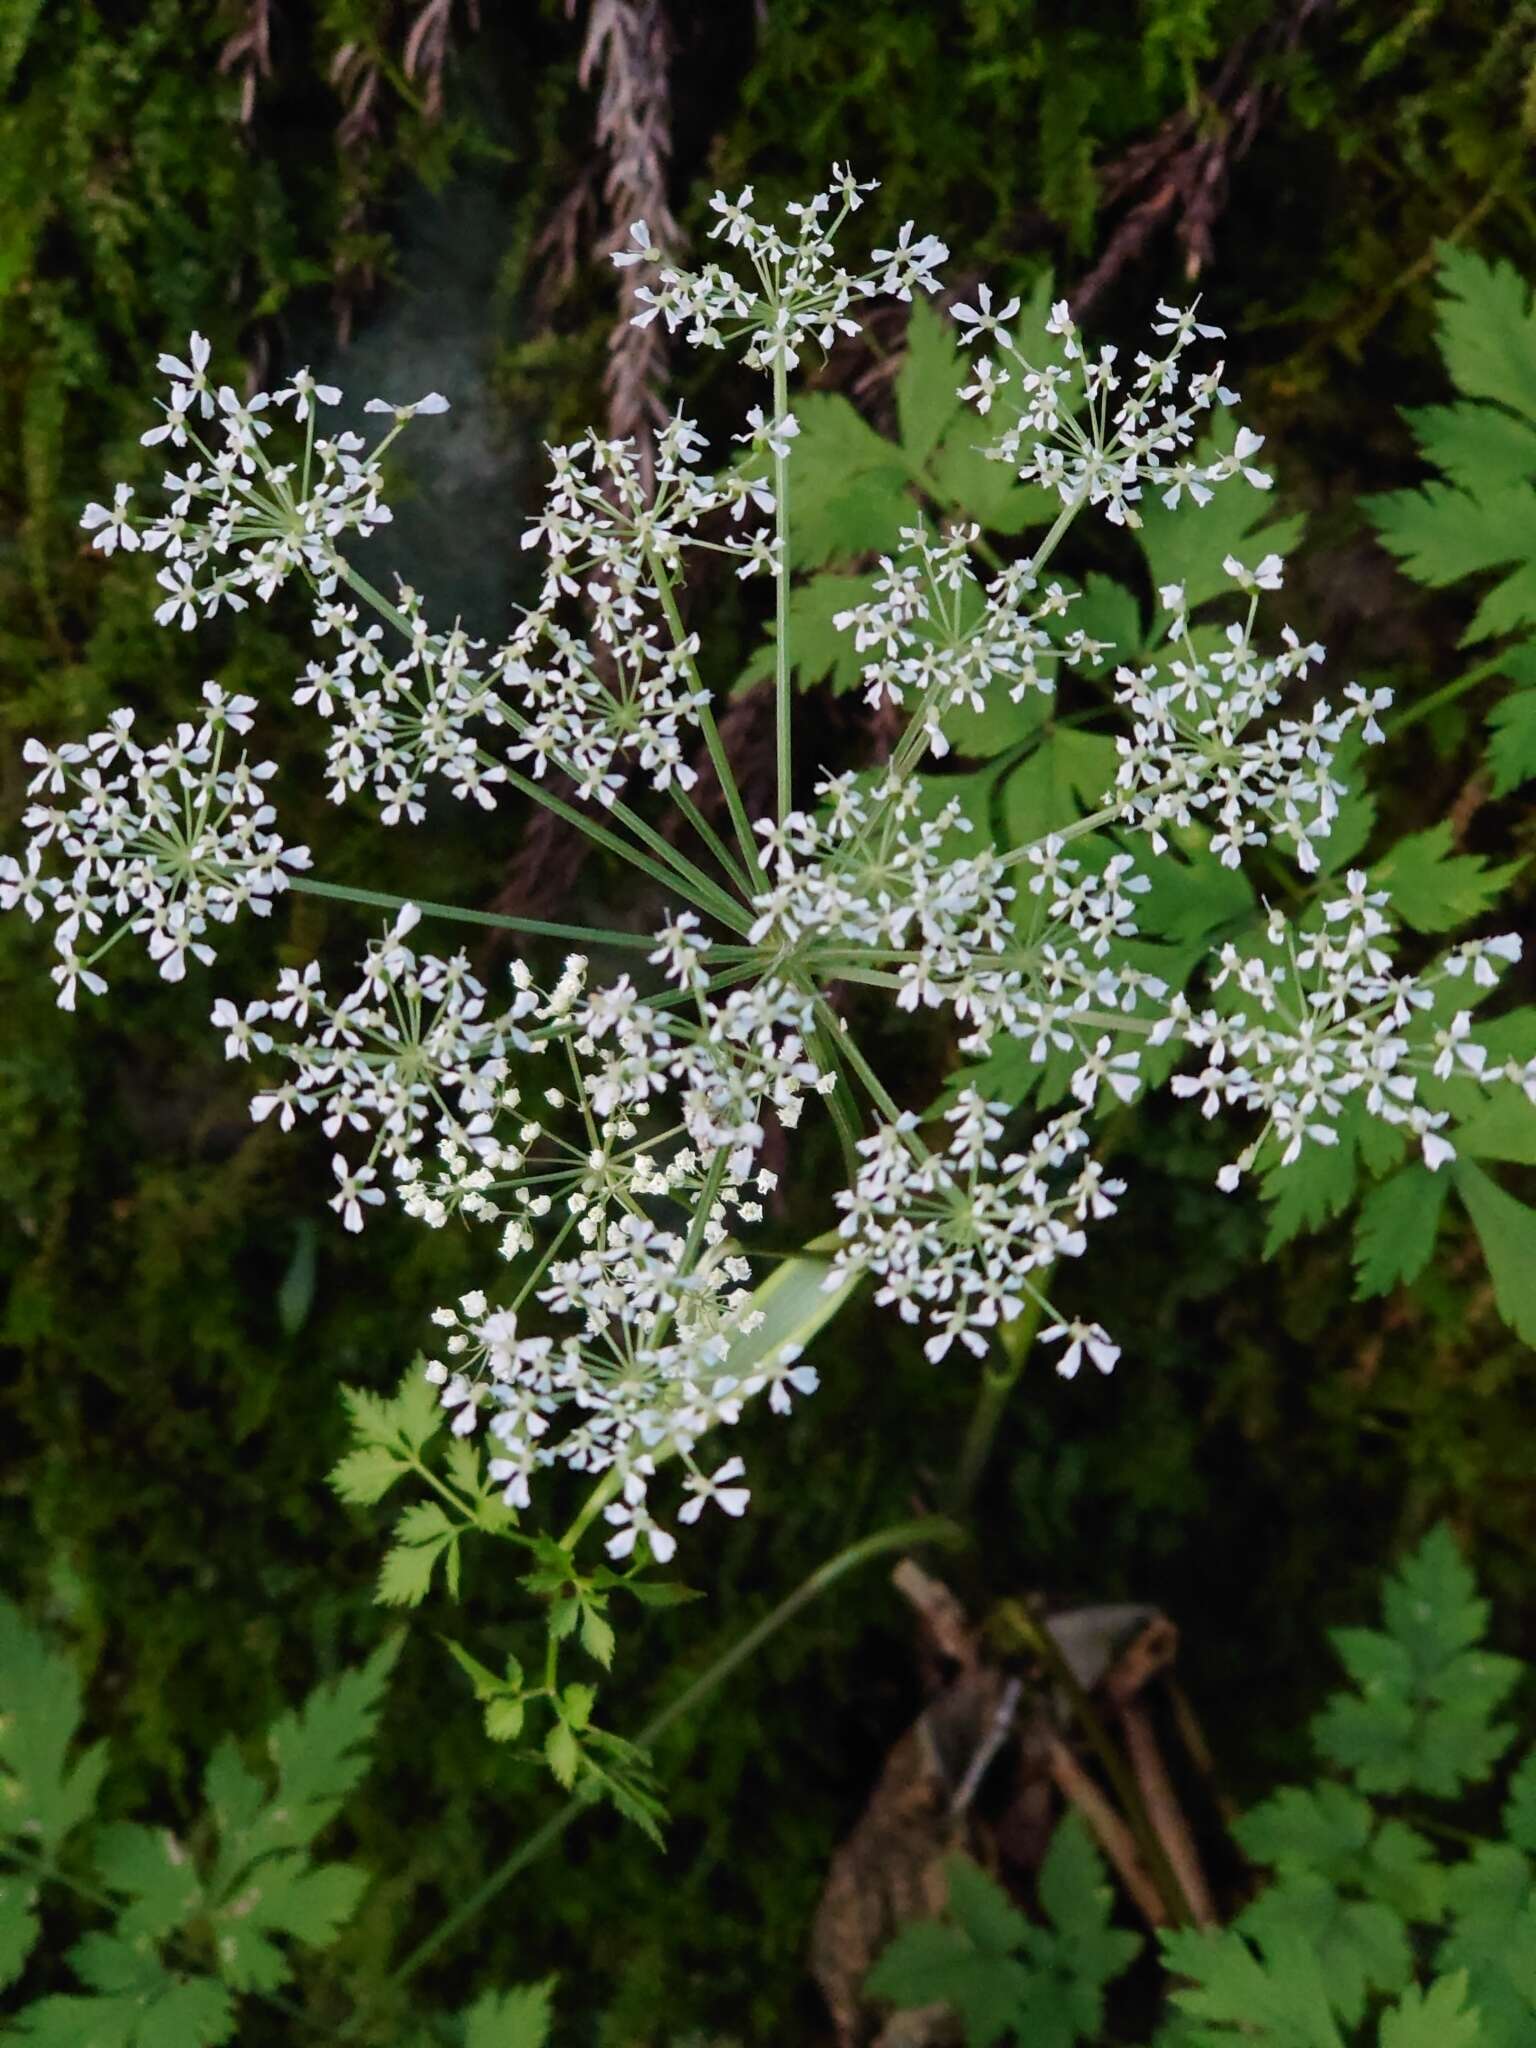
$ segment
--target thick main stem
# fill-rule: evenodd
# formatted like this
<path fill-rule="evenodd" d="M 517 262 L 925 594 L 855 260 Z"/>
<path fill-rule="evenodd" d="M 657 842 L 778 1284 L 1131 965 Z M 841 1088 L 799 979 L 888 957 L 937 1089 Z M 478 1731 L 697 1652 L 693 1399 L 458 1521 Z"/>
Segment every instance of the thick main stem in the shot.
<path fill-rule="evenodd" d="M 792 713 L 789 653 L 788 464 L 780 427 L 788 412 L 788 379 L 782 337 L 773 360 L 773 418 L 769 428 L 773 447 L 776 543 L 775 590 L 775 695 L 778 822 L 782 825 L 792 806 Z"/>
<path fill-rule="evenodd" d="M 1001 1325 L 998 1336 L 1001 1363 L 986 1363 L 955 1474 L 950 1505 L 952 1513 L 961 1514 L 969 1508 L 989 1458 L 1008 1401 L 1026 1364 L 1045 1309 L 1044 1295 L 1034 1294 L 1014 1322 Z"/>

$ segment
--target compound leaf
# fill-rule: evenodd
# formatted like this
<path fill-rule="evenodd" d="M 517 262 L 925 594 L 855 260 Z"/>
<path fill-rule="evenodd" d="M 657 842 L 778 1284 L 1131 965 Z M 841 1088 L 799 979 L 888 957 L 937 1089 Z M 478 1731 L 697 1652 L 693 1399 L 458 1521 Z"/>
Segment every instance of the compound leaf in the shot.
<path fill-rule="evenodd" d="M 1351 1773 L 1360 1791 L 1395 1793 L 1410 1790 L 1446 1797 L 1483 1778 L 1511 1739 L 1512 1729 L 1493 1718 L 1522 1672 L 1519 1663 L 1481 1647 L 1488 1610 L 1446 1527 L 1434 1529 L 1387 1583 L 1383 1598 L 1385 1630 L 1334 1630 L 1331 1639 L 1357 1689 L 1333 1696 L 1314 1723 L 1314 1737 L 1324 1754 Z"/>

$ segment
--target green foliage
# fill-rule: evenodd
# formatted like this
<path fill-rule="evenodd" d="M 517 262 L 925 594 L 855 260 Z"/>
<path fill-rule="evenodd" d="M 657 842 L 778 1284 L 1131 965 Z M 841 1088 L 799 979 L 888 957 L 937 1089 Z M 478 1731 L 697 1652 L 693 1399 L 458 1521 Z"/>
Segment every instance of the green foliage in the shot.
<path fill-rule="evenodd" d="M 1477 856 L 1452 851 L 1452 827 L 1444 820 L 1427 830 L 1400 839 L 1372 871 L 1375 880 L 1390 891 L 1395 911 L 1416 931 L 1432 934 L 1447 932 L 1486 915 L 1524 865 L 1518 862 L 1496 866 Z"/>
<path fill-rule="evenodd" d="M 1432 1257 L 1450 1179 L 1416 1162 L 1373 1187 L 1361 1201 L 1354 1242 L 1357 1299 L 1380 1295 L 1416 1278 Z"/>
<path fill-rule="evenodd" d="M 289 1344 L 294 1205 L 313 1199 L 306 1157 L 285 1166 L 220 1079 L 202 1015 L 138 989 L 132 1034 L 92 1026 L 70 1045 L 0 957 L 0 1326 L 7 1349 L 3 1440 L 35 1525 L 11 1517 L 3 1578 L 36 1612 L 67 1613 L 91 1652 L 110 1660 L 114 1750 L 129 1813 L 192 1779 L 220 1729 L 269 1721 L 310 1667 L 370 1642 L 376 1540 L 327 1503 L 322 1474 L 338 1453 L 333 1378 L 371 1379 L 415 1340 L 400 1305 L 418 1296 L 399 1235 L 321 1246 L 301 1347 Z M 195 323 L 286 356 L 328 323 L 331 280 L 364 259 L 392 268 L 390 214 L 346 226 L 348 209 L 400 180 L 416 130 L 384 119 L 365 166 L 337 157 L 328 66 L 342 41 L 383 55 L 377 109 L 396 83 L 402 18 L 370 0 L 273 10 L 275 65 L 247 137 L 215 55 L 239 7 L 13 3 L 0 10 L 0 62 L 13 73 L 0 155 L 6 547 L 0 548 L 0 717 L 12 732 L 63 728 L 121 700 L 163 718 L 203 673 L 142 629 L 142 588 L 112 592 L 71 533 L 107 443 L 132 448 L 143 367 Z M 1118 1279 L 1145 1337 L 1146 1370 L 1090 1411 L 1047 1378 L 1010 1418 L 1004 1447 L 1013 1520 L 989 1539 L 993 1568 L 1178 1593 L 1210 1623 L 1204 1650 L 1244 1770 L 1262 1768 L 1306 1682 L 1309 1603 L 1341 1558 L 1359 1571 L 1397 1513 L 1447 1501 L 1516 1557 L 1529 1530 L 1523 1368 L 1457 1272 L 1466 1225 L 1454 1201 L 1379 1365 L 1380 1311 L 1350 1309 L 1344 1234 L 1287 1246 L 1266 1272 L 1247 1222 L 1195 1182 L 1215 1166 L 1185 1131 L 1158 1127 L 1134 1166 L 1168 1197 L 1154 1230 L 1127 1230 Z M 1453 228 L 1536 268 L 1520 201 L 1528 43 L 1508 6 L 1367 1 L 1253 64 L 1266 112 L 1200 280 L 1207 311 L 1244 332 L 1247 395 L 1292 457 L 1281 484 L 1330 507 L 1335 533 L 1353 516 L 1337 481 L 1379 460 L 1388 407 L 1422 384 L 1423 249 Z M 1118 216 L 1098 173 L 1188 105 L 1203 140 L 1227 118 L 1205 95 L 1255 11 L 1197 0 L 1152 0 L 1126 23 L 992 0 L 919 24 L 902 0 L 853 16 L 774 1 L 759 37 L 747 1 L 685 19 L 674 86 L 679 191 L 705 151 L 701 117 L 742 87 L 736 128 L 708 145 L 722 179 L 763 166 L 790 191 L 837 153 L 886 178 L 869 239 L 913 214 L 992 266 L 1035 272 L 1042 232 L 1070 282 L 1088 267 L 1061 250 L 1099 205 L 1096 256 Z M 907 1664 L 887 1601 L 867 1599 L 773 1656 L 770 1687 L 741 1686 L 689 1744 L 667 1885 L 638 1834 L 602 1840 L 589 1878 L 524 1889 L 517 1912 L 484 1927 L 484 1954 L 511 1979 L 551 1941 L 605 1962 L 583 1978 L 584 2013 L 626 1986 L 628 2041 L 659 2040 L 657 2013 L 693 2009 L 755 2042 L 814 2032 L 818 2016 L 795 2012 L 805 1925 L 830 1840 Z M 852 1369 L 828 1387 L 770 1530 L 730 1530 L 710 1611 L 691 1610 L 687 1639 L 658 1612 L 635 1683 L 697 1656 L 780 1577 L 808 1570 L 963 1428 L 966 1389 L 855 1322 L 837 1355 L 872 1360 L 887 1398 L 878 1417 Z M 399 1679 L 377 1772 L 352 1803 L 372 1855 L 409 1885 L 472 1887 L 491 1865 L 523 1782 L 463 1768 L 479 1711 L 430 1655 Z M 574 187 L 591 160 L 591 101 L 574 87 L 581 20 L 560 28 L 536 62 L 498 70 L 485 33 L 448 88 L 491 79 L 516 126 L 537 93 L 539 137 L 505 185 L 510 301 L 550 193 Z M 588 418 L 610 314 L 606 267 L 579 264 L 603 299 L 578 348 L 540 328 L 552 379 L 512 404 L 541 437 Z M 1248 913 L 1241 882 L 1186 865 L 1161 863 L 1157 894 L 1174 943 Z M 500 849 L 418 840 L 412 887 L 492 899 Z M 1489 718 L 1499 791 L 1533 772 L 1532 698 L 1520 677 Z M 1452 795 L 1418 747 L 1396 759 L 1383 811 L 1431 824 Z M 269 697 L 289 677 L 289 651 L 251 620 L 230 636 L 230 679 Z M 1134 285 L 1181 283 L 1173 207 L 1135 269 Z M 300 829 L 370 881 L 366 855 L 319 803 Z M 287 933 L 294 960 L 358 933 L 309 909 Z M 1436 643 L 1400 586 L 1389 613 L 1419 669 Z M 353 1922 L 360 1957 L 375 1956 L 393 1923 L 379 1898 Z M 1169 1272 L 1161 1234 L 1175 1214 L 1200 1253 Z M 254 2048 L 296 2037 L 251 2006 L 241 2025 Z M 27 1892 L 0 1886 L 0 1952 Z M 71 1908 L 51 1893 L 49 1937 L 62 1955 Z M 457 1269 L 447 1233 L 432 1244 L 434 1286 Z M 1262 1613 L 1264 1681 L 1248 1682 Z"/>
<path fill-rule="evenodd" d="M 11 1603 L 0 1598 L 0 1684 L 4 1688 L 0 1738 L 0 1833 L 34 1843 L 45 1858 L 53 1858 L 67 1835 L 94 1809 L 108 1761 L 104 1745 L 96 1744 L 69 1760 L 81 1722 L 81 1689 L 72 1665 L 30 1627 Z"/>
<path fill-rule="evenodd" d="M 1508 263 L 1489 262 L 1472 252 L 1448 246 L 1442 250 L 1436 279 L 1441 292 L 1438 337 L 1444 368 L 1458 395 L 1454 404 L 1409 411 L 1406 416 L 1422 456 L 1439 474 L 1420 487 L 1368 498 L 1364 506 L 1382 541 L 1415 580 L 1438 589 L 1475 577 L 1485 590 L 1462 644 L 1511 635 L 1518 637 L 1467 678 L 1470 684 L 1492 675 L 1509 687 L 1491 708 L 1487 760 L 1496 794 L 1507 794 L 1536 772 L 1536 648 L 1529 637 L 1536 620 L 1536 323 L 1529 286 Z M 1474 898 L 1480 885 L 1474 872 L 1462 870 Z M 1442 827 L 1444 843 L 1432 852 L 1442 862 L 1450 828 Z"/>
<path fill-rule="evenodd" d="M 1513 1726 L 1494 1720 L 1521 1675 L 1521 1665 L 1482 1646 L 1489 1611 L 1447 1528 L 1434 1530 L 1387 1584 L 1383 1600 L 1383 1630 L 1341 1629 L 1330 1637 L 1357 1690 L 1336 1695 L 1317 1722 L 1314 1735 L 1324 1755 L 1351 1774 L 1361 1791 L 1369 1793 L 1416 1791 L 1439 1797 L 1455 1796 L 1467 1781 L 1481 1782 L 1513 1738 Z"/>
<path fill-rule="evenodd" d="M 1457 404 L 1408 414 L 1422 454 L 1442 475 L 1421 489 L 1378 496 L 1365 506 L 1385 544 L 1416 579 L 1438 588 L 1472 574 L 1505 573 L 1484 599 L 1464 638 L 1469 643 L 1536 623 L 1536 555 L 1528 547 L 1536 495 L 1536 323 L 1531 314 L 1529 288 L 1507 263 L 1490 264 L 1471 252 L 1448 247 L 1441 254 L 1439 344 L 1447 372 L 1461 395 Z"/>
<path fill-rule="evenodd" d="M 1456 1186 L 1476 1226 L 1487 1261 L 1501 1315 L 1529 1345 L 1536 1342 L 1536 1210 L 1507 1193 L 1482 1170 L 1468 1161 L 1457 1167 Z"/>
<path fill-rule="evenodd" d="M 1039 1926 L 1026 1919 L 977 1865 L 957 1857 L 948 1864 L 950 1924 L 914 1923 L 897 1936 L 865 1981 L 869 1994 L 905 2007 L 942 2003 L 953 2006 L 965 2026 L 967 2048 L 991 2048 L 1005 2034 L 1041 2048 L 1073 2048 L 1074 2042 L 1095 2040 L 1102 2025 L 1104 1987 L 1125 1969 L 1142 1946 L 1138 1937 L 1110 1927 L 1112 1894 L 1101 1858 L 1081 1821 L 1075 1815 L 1058 1826 L 1039 1877 L 1039 1903 L 1048 1924 Z"/>
<path fill-rule="evenodd" d="M 505 1992 L 488 1992 L 465 2013 L 463 2048 L 546 2048 L 552 2023 L 552 1979 L 543 1983 L 524 1986 Z"/>
<path fill-rule="evenodd" d="M 315 1846 L 364 1776 L 400 1639 L 387 1640 L 364 1665 L 323 1684 L 270 1727 L 262 1767 L 252 1769 L 233 1740 L 221 1742 L 203 1774 L 204 1809 L 185 1830 L 108 1816 L 101 1810 L 109 1746 L 99 1742 L 68 1761 L 80 1729 L 80 1689 L 72 1661 L 0 1599 L 0 1721 L 6 1770 L 0 1855 L 18 1866 L 0 1878 L 0 1985 L 23 1979 L 43 1934 L 39 1901 L 72 1884 L 114 1916 L 109 1929 L 92 1928 L 63 1957 L 81 1990 L 44 1992 L 15 2012 L 14 2038 L 53 2048 L 212 2048 L 235 2037 L 242 1998 L 270 1996 L 292 1979 L 301 1950 L 324 1950 L 357 1914 L 369 1877 L 354 1863 L 316 1860 Z M 549 1984 L 485 1995 L 459 2019 L 464 2048 L 543 2048 L 549 2028 Z"/>
<path fill-rule="evenodd" d="M 1332 1639 L 1358 1689 L 1334 1696 L 1313 1728 L 1319 1749 L 1355 1780 L 1281 1789 L 1235 1823 L 1237 1846 L 1269 1879 L 1222 1929 L 1164 1928 L 1159 1938 L 1170 2006 L 1155 2034 L 1155 2048 L 1225 2048 L 1247 2040 L 1268 2048 L 1441 2048 L 1526 2048 L 1536 2037 L 1536 1751 L 1511 1776 L 1503 1811 L 1504 1841 L 1471 1841 L 1471 1854 L 1448 1864 L 1425 1833 L 1364 1795 L 1414 1793 L 1448 1799 L 1485 1783 L 1514 1730 L 1492 1720 L 1524 1667 L 1483 1647 L 1488 1611 L 1446 1528 L 1439 1526 L 1400 1567 L 1383 1590 L 1385 1631 L 1337 1630 Z M 1097 2039 L 1105 1991 L 1142 1945 L 1112 1928 L 1103 1870 L 1078 1816 L 1060 1822 L 1038 1884 L 1050 1929 L 1036 1928 L 974 1864 L 951 1865 L 949 1923 L 913 1923 L 900 1932 L 867 1980 L 869 1992 L 905 2005 L 949 2004 L 964 2021 L 968 2048 Z"/>

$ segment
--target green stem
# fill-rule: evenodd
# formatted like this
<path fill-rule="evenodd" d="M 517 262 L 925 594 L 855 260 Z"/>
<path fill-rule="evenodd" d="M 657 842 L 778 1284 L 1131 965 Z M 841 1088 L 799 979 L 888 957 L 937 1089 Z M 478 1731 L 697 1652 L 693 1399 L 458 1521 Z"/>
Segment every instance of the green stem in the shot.
<path fill-rule="evenodd" d="M 611 1468 L 593 1489 L 574 1520 L 561 1539 L 561 1547 L 570 1554 L 602 1508 L 614 1499 L 620 1490 L 621 1478 L 616 1469 Z"/>
<path fill-rule="evenodd" d="M 681 891 L 695 904 L 743 933 L 748 928 L 725 893 L 623 803 L 609 805 L 610 814 L 660 859 L 652 861 L 535 781 L 502 763 L 496 763 L 513 787 L 668 888 Z M 331 557 L 338 572 L 347 584 L 410 641 L 416 630 L 404 614 L 338 553 Z"/>
<path fill-rule="evenodd" d="M 858 1047 L 851 1033 L 841 1032 L 839 1020 L 824 997 L 816 996 L 815 1003 L 817 1016 L 880 1110 L 894 1123 L 902 1113 L 872 1067 Z"/>
<path fill-rule="evenodd" d="M 775 575 L 775 688 L 777 787 L 777 818 L 781 825 L 792 807 L 792 748 L 788 608 L 789 595 L 788 538 L 788 461 L 776 446 L 773 454 L 777 556 Z M 773 417 L 769 428 L 777 443 L 777 428 L 788 412 L 788 375 L 782 344 L 775 352 L 773 364 Z"/>
<path fill-rule="evenodd" d="M 1001 1325 L 998 1335 L 1001 1364 L 986 1363 L 954 1478 L 950 1508 L 955 1515 L 964 1514 L 969 1508 L 989 1458 L 1005 1408 L 1027 1362 L 1045 1309 L 1044 1295 L 1032 1292 L 1027 1305 L 1013 1322 Z"/>
<path fill-rule="evenodd" d="M 898 1524 L 855 1542 L 823 1564 L 640 1730 L 634 1746 L 649 1751 L 670 1726 L 702 1704 L 773 1636 L 846 1574 L 889 1552 L 938 1545 L 957 1548 L 967 1540 L 955 1524 L 940 1516 Z M 404 1985 L 519 1875 L 552 1847 L 598 1795 L 583 1787 L 511 1854 L 502 1865 L 427 1936 L 390 1975 L 380 1989 L 394 1990 Z M 337 2038 L 344 2038 L 355 2029 L 350 2023 Z"/>
<path fill-rule="evenodd" d="M 727 846 L 685 790 L 678 785 L 671 792 L 680 811 L 710 851 L 732 885 L 742 896 L 750 896 L 753 892 L 751 885 Z"/>
<path fill-rule="evenodd" d="M 759 849 L 710 704 L 706 701 L 699 708 L 699 721 L 713 767 L 731 817 L 743 858 L 760 891 L 769 886 L 761 862 Z M 677 651 L 681 650 L 687 637 L 667 569 L 652 549 L 646 556 Z M 702 696 L 705 689 L 692 656 L 688 655 L 689 672 L 696 691 Z"/>
<path fill-rule="evenodd" d="M 1500 673 L 1505 669 L 1508 649 L 1449 682 L 1418 702 L 1400 717 L 1391 720 L 1387 729 L 1388 738 L 1394 740 L 1420 722 L 1469 692 L 1490 677 Z"/>
<path fill-rule="evenodd" d="M 683 861 L 667 843 L 639 820 L 615 805 L 614 812 L 648 843 L 654 842 L 664 857 L 663 861 L 652 860 L 518 770 L 506 768 L 509 784 L 660 884 L 664 890 L 674 892 L 744 936 L 753 921 L 715 885 Z"/>
<path fill-rule="evenodd" d="M 857 1147 L 858 1131 L 849 1112 L 849 1106 L 838 1088 L 834 1088 L 824 1099 L 838 1137 L 843 1156 L 845 1172 L 851 1185 L 857 1178 L 859 1163 Z M 816 1046 L 822 1066 L 842 1078 L 844 1072 L 839 1034 L 817 1018 L 815 1032 Z"/>
<path fill-rule="evenodd" d="M 441 919 L 603 947 L 649 950 L 656 944 L 653 936 L 502 915 L 413 897 L 406 897 L 298 876 L 289 878 L 288 888 L 297 893 L 369 907 L 397 911 L 410 902 L 425 915 Z"/>

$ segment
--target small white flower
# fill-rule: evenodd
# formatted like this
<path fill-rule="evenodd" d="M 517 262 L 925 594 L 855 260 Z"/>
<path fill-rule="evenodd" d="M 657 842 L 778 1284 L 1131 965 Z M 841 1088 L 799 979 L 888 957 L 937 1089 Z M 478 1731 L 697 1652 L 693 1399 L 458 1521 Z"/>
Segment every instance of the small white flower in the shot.
<path fill-rule="evenodd" d="M 1111 1372 L 1120 1355 L 1120 1347 L 1113 1343 L 1100 1325 L 1075 1319 L 1069 1323 L 1059 1322 L 1041 1332 L 1040 1341 L 1047 1344 L 1069 1339 L 1066 1349 L 1055 1364 L 1059 1376 L 1070 1379 L 1076 1376 L 1085 1355 L 1105 1375 Z"/>
<path fill-rule="evenodd" d="M 108 556 L 120 545 L 127 551 L 136 551 L 140 545 L 140 538 L 130 521 L 127 509 L 128 501 L 135 493 L 126 483 L 119 483 L 115 488 L 113 504 L 111 509 L 93 501 L 87 505 L 79 522 L 82 528 L 94 534 L 92 546 Z"/>
<path fill-rule="evenodd" d="M 649 263 L 661 261 L 662 252 L 652 241 L 646 222 L 638 219 L 629 229 L 629 236 L 634 245 L 633 249 L 621 249 L 612 253 L 611 260 L 616 267 L 626 267 L 644 262 Z"/>
<path fill-rule="evenodd" d="M 352 1169 L 343 1154 L 333 1155 L 332 1165 L 338 1184 L 338 1191 L 330 1200 L 330 1206 L 340 1214 L 347 1231 L 360 1232 L 363 1228 L 363 1204 L 378 1205 L 384 1201 L 384 1192 L 371 1184 L 376 1177 L 374 1168 L 368 1164 Z"/>
<path fill-rule="evenodd" d="M 732 1487 L 728 1482 L 744 1474 L 745 1466 L 741 1457 L 733 1457 L 725 1462 L 708 1478 L 696 1473 L 687 1480 L 688 1498 L 678 1510 L 678 1520 L 691 1524 L 698 1520 L 706 1503 L 711 1501 L 730 1517 L 738 1518 L 744 1514 L 750 1500 L 750 1490 L 745 1487 Z"/>
<path fill-rule="evenodd" d="M 450 409 L 449 401 L 440 393 L 430 392 L 422 398 L 409 404 L 396 403 L 375 397 L 365 402 L 365 413 L 393 415 L 397 423 L 404 423 L 417 416 L 442 414 Z"/>

